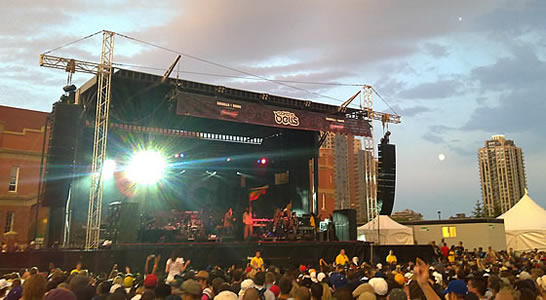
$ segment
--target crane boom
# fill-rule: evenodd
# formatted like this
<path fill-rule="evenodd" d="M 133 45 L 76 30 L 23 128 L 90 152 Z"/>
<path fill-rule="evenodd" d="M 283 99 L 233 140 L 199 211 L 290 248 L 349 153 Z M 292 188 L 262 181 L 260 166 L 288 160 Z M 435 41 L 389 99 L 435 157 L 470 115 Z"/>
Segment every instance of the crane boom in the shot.
<path fill-rule="evenodd" d="M 98 74 L 99 70 L 99 64 L 91 62 L 80 60 L 71 59 L 55 56 L 44 54 L 40 54 L 40 66 L 45 67 L 57 69 L 61 69 L 71 73 L 79 72 L 91 74 Z"/>

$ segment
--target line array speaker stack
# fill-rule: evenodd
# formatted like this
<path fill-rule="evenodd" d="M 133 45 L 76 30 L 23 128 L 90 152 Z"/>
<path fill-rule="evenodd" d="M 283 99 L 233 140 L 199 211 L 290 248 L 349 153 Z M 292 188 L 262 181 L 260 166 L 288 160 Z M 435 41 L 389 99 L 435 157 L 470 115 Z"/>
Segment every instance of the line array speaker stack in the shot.
<path fill-rule="evenodd" d="M 335 225 L 335 232 L 338 240 L 343 241 L 348 241 L 352 240 L 353 241 L 357 239 L 356 210 L 352 209 L 343 209 L 339 210 L 334 210 L 333 215 L 333 221 Z"/>
<path fill-rule="evenodd" d="M 41 205 L 50 207 L 48 227 L 48 244 L 52 245 L 56 242 L 61 242 L 64 225 L 65 208 L 69 190 L 73 175 L 75 150 L 78 138 L 81 128 L 80 119 L 82 108 L 80 105 L 58 102 L 53 105 L 53 109 L 50 115 L 50 128 L 47 155 L 47 161 L 45 170 L 43 195 L 41 201 Z"/>
<path fill-rule="evenodd" d="M 378 170 L 377 203 L 378 207 L 380 210 L 379 215 L 391 215 L 393 209 L 395 197 L 396 167 L 395 145 L 383 142 L 378 145 Z"/>

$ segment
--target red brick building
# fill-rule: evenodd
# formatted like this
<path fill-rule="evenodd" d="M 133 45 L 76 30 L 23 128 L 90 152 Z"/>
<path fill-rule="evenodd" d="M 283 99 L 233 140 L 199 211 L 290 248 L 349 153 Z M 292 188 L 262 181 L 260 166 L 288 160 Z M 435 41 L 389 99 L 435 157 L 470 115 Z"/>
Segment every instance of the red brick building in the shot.
<path fill-rule="evenodd" d="M 27 243 L 34 239 L 35 235 L 36 221 L 38 221 L 38 229 L 36 237 L 43 238 L 47 225 L 47 208 L 40 208 L 38 216 L 36 213 L 40 178 L 40 172 L 44 139 L 45 124 L 48 113 L 3 106 L 0 106 L 0 241 L 6 241 L 5 232 L 14 231 L 18 233 L 14 238 L 20 243 Z"/>

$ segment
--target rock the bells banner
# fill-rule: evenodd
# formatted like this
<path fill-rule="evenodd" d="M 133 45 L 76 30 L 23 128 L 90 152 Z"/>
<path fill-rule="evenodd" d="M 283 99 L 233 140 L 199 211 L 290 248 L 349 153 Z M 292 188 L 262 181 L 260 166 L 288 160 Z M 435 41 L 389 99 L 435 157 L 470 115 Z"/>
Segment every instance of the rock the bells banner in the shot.
<path fill-rule="evenodd" d="M 229 121 L 274 127 L 295 129 L 313 131 L 327 131 L 358 136 L 370 136 L 370 127 L 367 121 L 354 119 L 348 119 L 343 116 L 331 114 L 320 113 L 276 106 L 240 101 L 219 98 L 191 93 L 184 92 L 178 95 L 176 114 L 181 115 Z"/>

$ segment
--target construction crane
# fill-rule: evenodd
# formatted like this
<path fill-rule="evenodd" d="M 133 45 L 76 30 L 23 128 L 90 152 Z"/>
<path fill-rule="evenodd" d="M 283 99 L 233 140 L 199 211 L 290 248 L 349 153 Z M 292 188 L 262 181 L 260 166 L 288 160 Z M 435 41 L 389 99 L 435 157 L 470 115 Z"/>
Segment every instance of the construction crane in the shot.
<path fill-rule="evenodd" d="M 101 218 L 102 207 L 103 185 L 102 171 L 106 157 L 106 151 L 108 131 L 109 112 L 111 92 L 111 81 L 113 70 L 114 40 L 115 33 L 104 29 L 103 33 L 100 63 L 95 63 L 53 56 L 45 54 L 40 54 L 40 66 L 59 69 L 63 69 L 69 73 L 69 79 L 75 71 L 97 75 L 97 90 L 96 113 L 94 128 L 94 134 L 93 151 L 91 171 L 91 180 L 89 196 L 88 215 L 85 248 L 87 250 L 95 249 L 99 247 L 99 242 Z"/>
<path fill-rule="evenodd" d="M 373 220 L 378 213 L 377 208 L 377 159 L 375 151 L 374 126 L 374 121 L 381 121 L 383 128 L 390 123 L 398 125 L 401 121 L 401 117 L 396 114 L 391 114 L 383 112 L 378 112 L 373 110 L 373 96 L 374 90 L 372 86 L 368 85 L 363 85 L 361 90 L 356 93 L 341 104 L 336 113 L 347 113 L 347 107 L 362 93 L 361 111 L 357 111 L 353 117 L 362 118 L 370 122 L 370 135 L 363 137 L 365 154 L 364 163 L 365 176 L 364 180 L 366 189 L 366 209 L 368 221 Z M 324 134 L 319 141 L 319 146 L 323 143 L 328 134 Z"/>

